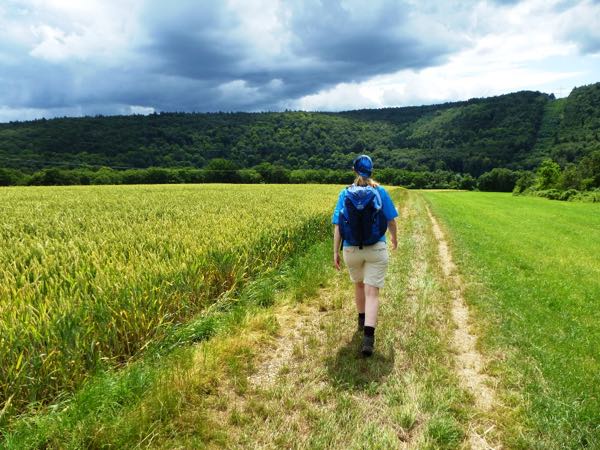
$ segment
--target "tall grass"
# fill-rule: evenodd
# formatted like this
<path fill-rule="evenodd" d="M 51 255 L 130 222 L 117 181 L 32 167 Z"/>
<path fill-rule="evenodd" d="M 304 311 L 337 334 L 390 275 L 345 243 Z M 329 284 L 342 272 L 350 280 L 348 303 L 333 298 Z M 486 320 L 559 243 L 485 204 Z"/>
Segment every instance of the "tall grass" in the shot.
<path fill-rule="evenodd" d="M 504 381 L 505 403 L 513 408 L 511 414 L 501 418 L 507 434 L 506 445 L 511 448 L 600 448 L 600 332 L 600 312 L 598 305 L 600 294 L 600 205 L 549 201 L 537 198 L 513 197 L 508 194 L 476 193 L 426 193 L 434 211 L 448 227 L 464 274 L 472 282 L 467 292 L 469 301 L 488 322 L 484 341 L 494 354 L 503 356 L 492 365 Z"/>
<path fill-rule="evenodd" d="M 339 188 L 331 186 L 242 186 L 222 185 L 184 186 L 65 187 L 61 188 L 10 188 L 0 192 L 0 287 L 0 423 L 25 407 L 47 402 L 78 386 L 91 372 L 121 364 L 162 336 L 167 328 L 201 310 L 224 292 L 237 289 L 255 274 L 276 266 L 288 255 L 329 233 L 329 217 Z"/>

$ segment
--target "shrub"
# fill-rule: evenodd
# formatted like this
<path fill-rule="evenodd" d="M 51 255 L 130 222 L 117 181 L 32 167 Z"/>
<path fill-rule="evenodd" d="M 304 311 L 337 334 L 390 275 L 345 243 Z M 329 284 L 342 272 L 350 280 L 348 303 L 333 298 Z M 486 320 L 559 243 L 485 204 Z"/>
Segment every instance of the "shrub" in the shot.
<path fill-rule="evenodd" d="M 576 165 L 571 164 L 566 166 L 561 175 L 559 180 L 559 184 L 562 189 L 569 190 L 575 189 L 580 189 L 582 180 L 579 172 Z"/>
<path fill-rule="evenodd" d="M 570 198 L 570 200 L 574 201 L 578 201 L 594 203 L 600 203 L 600 190 L 598 189 L 592 191 L 580 192 L 576 195 Z"/>
<path fill-rule="evenodd" d="M 478 186 L 479 190 L 483 191 L 506 192 L 512 192 L 519 177 L 518 172 L 503 168 L 495 168 L 481 175 L 478 180 Z"/>
<path fill-rule="evenodd" d="M 90 184 L 110 185 L 119 184 L 122 182 L 122 177 L 120 172 L 108 167 L 102 167 L 94 174 Z"/>
<path fill-rule="evenodd" d="M 14 185 L 23 184 L 25 179 L 25 175 L 19 170 L 13 169 L 0 168 L 0 186 L 9 186 Z"/>
<path fill-rule="evenodd" d="M 579 191 L 575 189 L 569 189 L 567 190 L 562 192 L 559 197 L 559 200 L 566 201 L 570 200 L 573 197 L 577 196 L 579 193 Z"/>
<path fill-rule="evenodd" d="M 536 183 L 536 175 L 532 172 L 522 172 L 521 176 L 517 180 L 514 187 L 513 192 L 515 194 L 522 194 L 529 190 L 531 190 Z"/>
<path fill-rule="evenodd" d="M 559 200 L 562 193 L 562 192 L 557 189 L 548 189 L 546 190 L 539 190 L 534 192 L 534 195 L 554 200 Z"/>
<path fill-rule="evenodd" d="M 242 169 L 238 171 L 238 175 L 241 183 L 248 184 L 256 184 L 260 183 L 264 181 L 260 173 L 255 170 L 251 169 Z"/>
<path fill-rule="evenodd" d="M 81 184 L 80 180 L 72 170 L 55 168 L 48 168 L 35 173 L 30 179 L 28 184 L 33 185 L 43 185 L 47 186 L 66 185 L 72 185 Z"/>
<path fill-rule="evenodd" d="M 542 162 L 537 171 L 537 190 L 547 190 L 552 189 L 557 187 L 560 179 L 561 173 L 560 167 L 557 163 L 550 159 L 547 159 Z"/>
<path fill-rule="evenodd" d="M 466 174 L 462 176 L 461 176 L 458 182 L 458 188 L 464 190 L 474 190 L 477 184 L 477 180 L 471 175 L 470 174 Z"/>

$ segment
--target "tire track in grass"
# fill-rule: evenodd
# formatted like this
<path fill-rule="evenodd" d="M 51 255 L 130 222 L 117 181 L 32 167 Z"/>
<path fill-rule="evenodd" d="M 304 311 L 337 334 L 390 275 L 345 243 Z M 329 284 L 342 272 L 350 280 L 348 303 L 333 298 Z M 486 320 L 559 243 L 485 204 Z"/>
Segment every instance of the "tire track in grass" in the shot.
<path fill-rule="evenodd" d="M 260 364 L 257 370 L 249 379 L 250 384 L 255 388 L 259 388 L 263 389 L 272 387 L 277 380 L 277 376 L 283 368 L 287 368 L 291 364 L 293 356 L 294 345 L 303 340 L 302 333 L 309 328 L 315 328 L 314 320 L 319 320 L 319 315 L 323 313 L 315 308 L 305 308 L 300 312 L 287 305 L 276 314 L 276 319 L 280 326 L 280 332 L 273 348 L 267 350 L 267 355 Z"/>
<path fill-rule="evenodd" d="M 464 285 L 462 280 L 453 261 L 452 255 L 444 234 L 437 220 L 427 206 L 427 212 L 437 244 L 440 264 L 444 275 L 448 281 L 452 303 L 452 317 L 456 327 L 452 339 L 452 343 L 455 353 L 456 368 L 463 387 L 471 393 L 474 399 L 476 408 L 482 413 L 487 413 L 493 408 L 496 401 L 494 391 L 489 385 L 494 383 L 492 378 L 484 373 L 485 367 L 485 359 L 476 347 L 477 337 L 470 330 L 469 319 L 469 310 L 463 295 Z M 486 441 L 486 434 L 495 428 L 493 424 L 476 423 L 470 423 L 468 433 L 469 443 L 473 449 L 489 449 L 500 448 L 499 444 L 491 445 Z"/>
<path fill-rule="evenodd" d="M 402 208 L 398 208 L 400 212 L 398 219 L 403 223 L 402 231 L 406 233 L 410 232 L 411 239 L 413 247 L 413 252 L 411 260 L 411 270 L 407 280 L 404 300 L 411 313 L 409 317 L 414 319 L 419 313 L 419 294 L 423 291 L 427 265 L 425 253 L 425 237 L 414 224 L 416 213 L 414 202 L 414 196 L 411 196 Z M 422 440 L 425 426 L 427 419 L 424 413 L 420 411 L 415 415 L 415 424 L 405 434 L 401 448 L 414 448 L 418 442 Z M 418 404 L 422 395 L 415 378 L 407 384 L 413 388 L 407 390 L 408 395 L 412 404 Z M 407 224 L 412 224 L 412 230 L 408 229 Z"/>

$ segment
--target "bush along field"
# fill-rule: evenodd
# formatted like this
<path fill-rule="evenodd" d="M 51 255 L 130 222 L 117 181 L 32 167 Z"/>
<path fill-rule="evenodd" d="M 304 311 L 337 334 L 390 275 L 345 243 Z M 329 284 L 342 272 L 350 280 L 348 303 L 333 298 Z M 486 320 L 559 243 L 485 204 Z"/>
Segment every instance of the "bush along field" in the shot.
<path fill-rule="evenodd" d="M 600 311 L 597 304 L 600 292 L 600 204 L 553 202 L 531 197 L 514 197 L 507 194 L 477 193 L 426 193 L 433 211 L 446 225 L 463 274 L 468 282 L 467 301 L 474 307 L 486 351 L 495 357 L 489 369 L 499 377 L 505 407 L 496 419 L 504 431 L 506 448 L 600 448 L 600 332 Z"/>
<path fill-rule="evenodd" d="M 513 177 L 513 195 L 529 195 L 564 201 L 580 201 L 596 203 L 600 203 L 600 150 L 583 157 L 577 165 L 569 164 L 562 168 L 553 160 L 547 159 L 542 162 L 535 172 L 512 173 Z M 509 191 L 509 189 L 500 191 Z"/>
<path fill-rule="evenodd" d="M 178 186 L 15 188 L 1 191 L 0 240 L 7 245 L 0 247 L 0 403 L 0 425 L 16 413 L 49 403 L 81 385 L 89 374 L 124 363 L 161 338 L 173 326 L 203 310 L 222 294 L 238 290 L 250 279 L 277 266 L 288 256 L 329 235 L 330 213 L 339 188 L 332 186 Z"/>
<path fill-rule="evenodd" d="M 583 157 L 577 164 L 567 163 L 562 167 L 556 162 L 551 159 L 546 159 L 533 171 L 515 171 L 505 168 L 495 168 L 481 175 L 477 180 L 477 187 L 479 191 L 494 192 L 511 192 L 515 195 L 527 195 L 547 198 L 552 200 L 594 202 L 600 202 L 600 151 L 595 151 Z"/>

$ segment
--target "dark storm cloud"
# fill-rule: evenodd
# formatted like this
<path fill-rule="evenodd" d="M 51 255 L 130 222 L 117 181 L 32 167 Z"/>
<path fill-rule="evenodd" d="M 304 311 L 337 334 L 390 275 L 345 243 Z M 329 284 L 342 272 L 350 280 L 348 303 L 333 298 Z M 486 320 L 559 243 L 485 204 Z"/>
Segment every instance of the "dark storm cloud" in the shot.
<path fill-rule="evenodd" d="M 444 55 L 455 49 L 447 44 L 407 26 L 408 7 L 398 2 L 390 2 L 368 6 L 375 11 L 367 21 L 361 11 L 344 9 L 339 2 L 302 2 L 292 7 L 288 30 L 292 42 L 271 59 L 265 60 L 251 44 L 252 36 L 245 37 L 234 32 L 240 25 L 236 16 L 224 6 L 198 7 L 195 2 L 179 4 L 177 10 L 164 13 L 161 8 L 153 8 L 145 14 L 147 31 L 151 42 L 140 49 L 147 58 L 149 68 L 155 77 L 136 84 L 135 92 L 127 95 L 127 99 L 169 110 L 178 109 L 205 111 L 219 109 L 278 109 L 282 103 L 335 85 L 340 82 L 359 81 L 378 74 L 388 73 L 407 68 L 422 68 L 439 63 Z M 247 88 L 256 90 L 254 100 L 249 104 L 243 93 L 225 98 L 218 86 L 242 79 Z M 273 80 L 281 80 L 281 85 L 276 89 L 272 88 Z M 150 95 L 153 85 L 160 89 L 161 93 Z"/>
<path fill-rule="evenodd" d="M 249 50 L 247 44 L 241 39 L 233 37 L 231 32 L 239 26 L 239 21 L 232 11 L 228 11 L 224 4 L 219 2 L 205 3 L 183 1 L 166 8 L 159 3 L 151 4 L 144 14 L 142 20 L 151 41 L 140 49 L 155 66 L 156 73 L 188 77 L 189 78 L 222 80 L 235 75 L 239 72 L 238 63 Z"/>
<path fill-rule="evenodd" d="M 140 49 L 147 58 L 149 68 L 154 75 L 157 83 L 171 94 L 172 100 L 164 98 L 150 102 L 143 95 L 136 98 L 142 104 L 155 104 L 162 109 L 235 109 L 242 106 L 246 109 L 277 109 L 282 102 L 317 92 L 341 82 L 360 81 L 372 76 L 408 68 L 417 69 L 437 64 L 457 46 L 448 44 L 451 40 L 439 40 L 440 36 L 422 32 L 408 26 L 408 6 L 398 2 L 385 2 L 380 5 L 369 5 L 370 17 L 365 18 L 364 10 L 344 8 L 339 1 L 325 2 L 302 2 L 292 7 L 287 30 L 292 40 L 278 53 L 266 60 L 252 44 L 252 36 L 244 36 L 235 32 L 240 25 L 239 18 L 223 4 L 198 6 L 196 2 L 182 2 L 165 13 L 162 8 L 152 8 L 145 13 L 145 25 L 151 42 Z M 224 98 L 218 86 L 242 79 L 247 89 L 255 89 L 255 100 L 249 104 L 245 98 Z M 273 80 L 281 80 L 278 89 L 273 88 Z"/>
<path fill-rule="evenodd" d="M 305 8 L 294 11 L 290 26 L 294 39 L 291 50 L 295 57 L 309 59 L 314 62 L 282 78 L 297 86 L 295 93 L 302 95 L 343 82 L 360 81 L 375 75 L 389 73 L 408 68 L 419 69 L 440 63 L 444 56 L 457 49 L 454 39 L 441 40 L 440 36 L 410 25 L 410 7 L 398 1 L 369 4 L 366 9 L 361 7 L 352 9 L 343 7 L 341 2 L 320 2 L 304 3 Z M 312 80 L 315 82 L 307 84 L 302 80 Z"/>
<path fill-rule="evenodd" d="M 435 37 L 422 30 L 411 29 L 408 22 L 409 8 L 401 3 L 395 2 L 384 3 L 380 7 L 370 6 L 371 17 L 364 17 L 361 10 L 354 11 L 343 8 L 337 1 L 325 4 L 319 3 L 304 13 L 299 13 L 292 19 L 292 28 L 297 39 L 297 43 L 294 49 L 298 54 L 316 57 L 336 67 L 351 70 L 347 75 L 359 77 L 394 71 L 403 68 L 416 68 L 425 67 L 436 63 L 439 57 L 451 50 L 445 43 L 436 42 Z"/>
<path fill-rule="evenodd" d="M 18 64 L 9 64 L 0 57 L 0 107 L 48 110 L 72 107 L 90 113 L 120 113 L 127 105 L 139 105 L 167 111 L 265 110 L 278 110 L 305 95 L 313 94 L 342 82 L 362 81 L 373 76 L 409 68 L 419 69 L 439 64 L 462 45 L 440 23 L 444 18 L 417 17 L 418 11 L 400 1 L 364 2 L 310 1 L 281 3 L 281 28 L 271 37 L 280 47 L 275 52 L 260 46 L 243 26 L 243 17 L 224 2 L 201 2 L 182 0 L 169 5 L 156 1 L 147 1 L 139 17 L 139 35 L 128 51 L 130 56 L 117 64 L 104 62 L 101 56 L 91 55 L 88 59 L 67 58 L 63 60 L 42 59 L 32 55 L 31 49 L 20 51 Z"/>
<path fill-rule="evenodd" d="M 26 108 L 57 108 L 69 106 L 78 101 L 77 94 L 77 89 L 73 82 L 72 72 L 65 67 L 49 64 L 43 61 L 31 60 L 24 66 L 0 66 L 0 104 L 11 105 Z"/>

